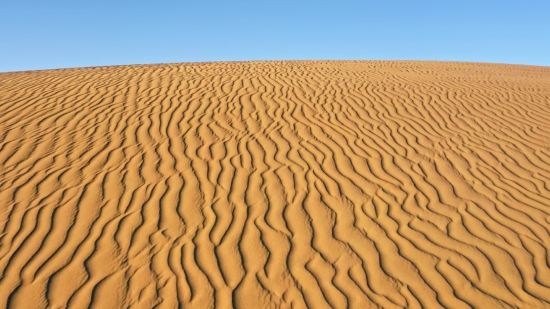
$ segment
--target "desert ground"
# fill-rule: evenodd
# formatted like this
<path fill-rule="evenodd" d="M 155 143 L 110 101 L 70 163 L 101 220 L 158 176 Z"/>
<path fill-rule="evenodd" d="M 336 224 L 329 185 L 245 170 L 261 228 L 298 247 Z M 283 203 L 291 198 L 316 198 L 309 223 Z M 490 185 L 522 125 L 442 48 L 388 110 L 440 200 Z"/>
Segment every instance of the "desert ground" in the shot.
<path fill-rule="evenodd" d="M 0 308 L 495 308 L 550 308 L 550 67 L 471 63 L 384 61 L 263 61 L 255 62 L 197 63 L 103 67 L 0 73 Z"/>

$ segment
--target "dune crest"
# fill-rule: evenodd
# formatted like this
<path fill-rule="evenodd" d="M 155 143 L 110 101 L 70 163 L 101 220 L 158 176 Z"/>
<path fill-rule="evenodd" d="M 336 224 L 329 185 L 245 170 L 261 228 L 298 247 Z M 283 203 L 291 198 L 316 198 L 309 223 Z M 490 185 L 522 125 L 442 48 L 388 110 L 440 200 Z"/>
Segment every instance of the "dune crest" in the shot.
<path fill-rule="evenodd" d="M 0 308 L 375 308 L 550 308 L 550 68 L 472 63 L 363 61 L 272 61 L 103 67 L 0 74 Z"/>

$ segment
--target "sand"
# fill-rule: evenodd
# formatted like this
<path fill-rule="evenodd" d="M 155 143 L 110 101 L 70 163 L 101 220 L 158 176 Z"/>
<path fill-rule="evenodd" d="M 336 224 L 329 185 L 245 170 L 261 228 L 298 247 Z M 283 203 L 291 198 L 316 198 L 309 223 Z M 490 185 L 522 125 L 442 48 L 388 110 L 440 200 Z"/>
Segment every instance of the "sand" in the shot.
<path fill-rule="evenodd" d="M 0 73 L 0 308 L 517 308 L 550 308 L 550 68 L 493 64 L 435 62 L 318 61 L 284 61 L 143 65 Z"/>

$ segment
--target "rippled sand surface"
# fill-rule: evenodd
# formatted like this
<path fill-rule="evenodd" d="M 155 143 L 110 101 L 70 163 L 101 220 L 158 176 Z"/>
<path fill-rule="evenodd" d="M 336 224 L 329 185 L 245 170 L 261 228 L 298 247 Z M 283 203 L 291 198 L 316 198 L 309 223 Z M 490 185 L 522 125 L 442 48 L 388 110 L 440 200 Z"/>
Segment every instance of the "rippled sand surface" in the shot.
<path fill-rule="evenodd" d="M 177 64 L 107 67 L 4 73 L 0 74 L 0 308 L 517 308 L 550 308 L 550 68 L 476 63 L 343 61 L 286 61 Z"/>

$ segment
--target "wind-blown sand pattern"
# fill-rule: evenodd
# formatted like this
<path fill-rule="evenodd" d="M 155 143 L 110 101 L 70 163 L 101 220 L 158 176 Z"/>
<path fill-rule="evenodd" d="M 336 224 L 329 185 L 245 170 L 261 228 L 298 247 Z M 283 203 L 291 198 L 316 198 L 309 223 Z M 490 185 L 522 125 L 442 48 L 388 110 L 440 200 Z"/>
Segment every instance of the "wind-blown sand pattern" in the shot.
<path fill-rule="evenodd" d="M 491 64 L 414 62 L 322 61 L 286 61 L 179 64 L 88 68 L 0 74 L 0 308 L 22 308 L 426 308 L 550 308 L 550 68 Z"/>

